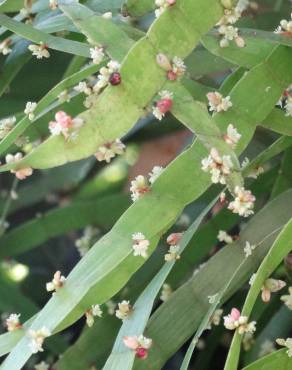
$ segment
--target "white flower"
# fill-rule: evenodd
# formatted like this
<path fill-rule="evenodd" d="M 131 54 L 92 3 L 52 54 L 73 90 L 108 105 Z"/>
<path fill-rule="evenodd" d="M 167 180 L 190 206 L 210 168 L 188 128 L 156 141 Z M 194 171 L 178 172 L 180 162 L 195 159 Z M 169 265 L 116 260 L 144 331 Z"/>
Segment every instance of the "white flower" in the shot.
<path fill-rule="evenodd" d="M 6 137 L 8 133 L 12 130 L 14 126 L 16 121 L 16 117 L 14 116 L 6 118 L 5 118 L 0 121 L 0 140 Z"/>
<path fill-rule="evenodd" d="M 166 302 L 169 298 L 172 293 L 172 289 L 170 285 L 166 283 L 164 284 L 163 284 L 161 293 L 160 298 L 161 301 Z"/>
<path fill-rule="evenodd" d="M 246 243 L 244 247 L 244 251 L 246 258 L 252 255 L 253 250 L 255 250 L 256 246 L 257 245 L 251 245 L 247 240 Z"/>
<path fill-rule="evenodd" d="M 180 249 L 179 245 L 171 245 L 169 248 L 168 252 L 164 257 L 165 261 L 168 262 L 174 261 L 180 259 L 179 251 Z"/>
<path fill-rule="evenodd" d="M 232 148 L 236 148 L 235 147 L 237 143 L 240 139 L 241 138 L 241 134 L 239 134 L 235 127 L 231 124 L 229 124 L 227 128 L 227 134 L 224 135 L 224 139 L 227 144 L 229 144 Z"/>
<path fill-rule="evenodd" d="M 12 49 L 9 48 L 9 46 L 11 43 L 11 39 L 8 38 L 4 40 L 0 43 L 0 54 L 7 55 L 10 53 L 11 53 Z"/>
<path fill-rule="evenodd" d="M 19 180 L 23 180 L 27 177 L 33 174 L 33 169 L 30 167 L 25 167 L 23 168 L 15 169 L 9 171 L 14 174 Z M 22 153 L 19 152 L 14 155 L 12 154 L 7 154 L 5 158 L 7 164 L 11 164 L 16 163 L 22 160 L 23 156 Z"/>
<path fill-rule="evenodd" d="M 124 320 L 128 318 L 132 311 L 132 308 L 129 301 L 124 300 L 120 303 L 118 303 L 118 308 L 115 312 L 116 317 L 122 320 Z"/>
<path fill-rule="evenodd" d="M 230 175 L 231 173 L 231 169 L 233 168 L 233 164 L 230 156 L 228 155 L 224 155 L 221 157 L 217 149 L 216 148 L 212 148 L 208 157 L 203 159 L 201 163 L 202 163 L 202 167 L 201 167 L 204 172 L 210 172 L 211 176 L 211 180 L 213 183 L 217 183 L 226 184 L 226 176 Z"/>
<path fill-rule="evenodd" d="M 149 181 L 152 185 L 160 175 L 163 172 L 164 168 L 160 166 L 154 166 L 152 170 L 149 174 Z"/>
<path fill-rule="evenodd" d="M 130 191 L 132 192 L 131 197 L 134 202 L 139 199 L 139 198 L 150 190 L 149 185 L 145 177 L 141 175 L 138 175 L 135 179 L 131 181 Z"/>
<path fill-rule="evenodd" d="M 276 279 L 270 278 L 264 282 L 264 284 L 261 289 L 262 291 L 261 297 L 264 303 L 265 302 L 266 303 L 270 301 L 271 297 L 271 293 L 273 293 L 277 292 L 282 289 L 286 286 L 286 283 L 284 281 Z"/>
<path fill-rule="evenodd" d="M 288 355 L 288 357 L 292 357 L 292 338 L 287 338 L 286 340 L 284 339 L 279 338 L 275 340 L 278 345 L 287 347 L 288 350 L 286 352 Z"/>
<path fill-rule="evenodd" d="M 9 332 L 12 331 L 16 330 L 22 327 L 22 326 L 20 322 L 19 317 L 22 315 L 18 314 L 10 314 L 10 316 L 6 319 L 5 323 Z"/>
<path fill-rule="evenodd" d="M 32 353 L 43 352 L 43 348 L 42 346 L 45 338 L 51 335 L 50 331 L 45 327 L 42 328 L 36 331 L 31 329 L 28 332 L 28 336 L 29 336 L 31 340 L 29 344 L 30 350 L 31 348 Z"/>
<path fill-rule="evenodd" d="M 103 313 L 100 307 L 100 305 L 96 304 L 97 305 L 92 305 L 90 309 L 86 311 L 85 315 L 86 317 L 86 324 L 89 326 L 87 327 L 92 327 L 94 323 L 94 317 L 99 317 L 101 318 Z"/>
<path fill-rule="evenodd" d="M 224 25 L 233 24 L 237 22 L 241 16 L 241 12 L 242 13 L 238 7 L 234 8 L 228 9 L 224 9 L 224 14 L 223 16 L 217 24 L 218 25 Z"/>
<path fill-rule="evenodd" d="M 256 330 L 256 322 L 254 321 L 248 323 L 248 317 L 244 316 L 242 316 L 239 310 L 235 308 L 233 308 L 230 314 L 226 316 L 224 316 L 224 325 L 226 329 L 231 330 L 238 330 L 239 335 L 240 334 L 249 333 L 253 334 Z"/>
<path fill-rule="evenodd" d="M 157 8 L 155 11 L 155 15 L 157 19 L 168 7 L 169 7 L 175 4 L 176 2 L 176 0 L 155 0 L 155 4 Z"/>
<path fill-rule="evenodd" d="M 67 102 L 70 102 L 71 98 L 70 93 L 69 95 L 68 90 L 65 90 L 61 92 L 58 96 L 58 100 L 60 104 Z"/>
<path fill-rule="evenodd" d="M 150 243 L 141 232 L 137 232 L 139 233 L 134 233 L 132 236 L 133 244 L 132 249 L 133 247 L 133 255 L 136 256 L 142 256 L 143 258 L 147 258 L 148 254 L 147 253 Z"/>
<path fill-rule="evenodd" d="M 98 161 L 105 161 L 108 163 L 117 155 L 122 155 L 125 149 L 125 145 L 118 139 L 115 140 L 115 141 L 107 143 L 100 147 L 96 153 L 95 152 L 95 157 L 96 157 Z"/>
<path fill-rule="evenodd" d="M 58 3 L 57 1 L 59 0 L 49 0 L 49 6 L 51 9 L 52 10 L 56 10 L 58 7 Z M 39 368 L 38 370 L 40 370 Z"/>
<path fill-rule="evenodd" d="M 37 370 L 49 370 L 50 366 L 50 365 L 43 361 L 39 363 L 34 366 L 34 369 Z"/>
<path fill-rule="evenodd" d="M 243 47 L 245 46 L 245 42 L 243 38 L 241 38 L 238 34 L 238 28 L 235 27 L 231 25 L 226 25 L 224 24 L 220 26 L 218 30 L 220 35 L 222 35 L 223 36 L 221 40 L 220 41 L 220 47 L 224 48 L 229 46 L 230 41 L 234 40 L 237 46 L 239 47 Z"/>
<path fill-rule="evenodd" d="M 54 275 L 54 276 L 51 282 L 48 282 L 46 285 L 46 290 L 49 292 L 53 291 L 57 291 L 59 289 L 65 284 L 66 280 L 67 279 L 63 276 L 62 276 L 60 271 L 57 271 Z"/>
<path fill-rule="evenodd" d="M 93 47 L 95 48 L 90 48 L 90 55 L 92 59 L 94 64 L 100 64 L 102 61 L 105 55 L 103 51 L 103 48 L 99 47 Z"/>
<path fill-rule="evenodd" d="M 32 53 L 32 55 L 36 56 L 37 59 L 48 58 L 50 57 L 50 54 L 47 48 L 47 45 L 43 43 L 40 43 L 40 45 L 36 45 L 32 44 L 28 46 L 28 48 Z"/>
<path fill-rule="evenodd" d="M 209 103 L 210 111 L 218 112 L 227 111 L 231 106 L 232 108 L 232 104 L 230 96 L 225 97 L 225 98 L 218 92 L 209 92 L 207 95 L 207 96 Z"/>
<path fill-rule="evenodd" d="M 233 213 L 238 213 L 240 216 L 247 217 L 253 214 L 254 212 L 253 213 L 254 204 L 256 199 L 249 190 L 246 190 L 242 187 L 236 186 L 234 190 L 235 196 L 235 197 L 234 201 L 230 202 L 228 208 L 228 209 L 232 210 Z"/>
<path fill-rule="evenodd" d="M 280 297 L 281 301 L 283 301 L 286 306 L 287 306 L 289 310 L 292 310 L 292 287 L 289 287 L 288 291 L 289 293 L 288 295 L 284 295 Z"/>
<path fill-rule="evenodd" d="M 228 244 L 231 244 L 233 241 L 232 237 L 225 231 L 219 230 L 219 232 L 217 236 L 217 238 L 220 242 L 224 242 Z"/>
<path fill-rule="evenodd" d="M 284 35 L 288 34 L 288 35 L 292 34 L 292 12 L 291 14 L 291 19 L 290 21 L 284 20 L 284 19 L 280 21 L 280 25 L 276 28 L 275 33 L 278 34 L 284 34 Z"/>
<path fill-rule="evenodd" d="M 102 67 L 99 72 L 101 73 L 98 75 L 97 82 L 94 86 L 93 89 L 96 93 L 99 93 L 101 89 L 102 89 L 108 85 L 110 78 L 113 73 L 118 72 L 120 68 L 120 64 L 116 61 L 110 60 L 112 61 L 108 62 L 107 67 Z"/>
<path fill-rule="evenodd" d="M 34 118 L 34 112 L 37 106 L 37 103 L 35 102 L 27 102 L 26 105 L 24 112 L 27 116 L 28 115 L 29 120 L 32 121 Z"/>
<path fill-rule="evenodd" d="M 75 86 L 74 85 L 74 90 L 80 93 L 83 93 L 87 95 L 91 95 L 92 94 L 92 90 L 90 86 L 89 87 L 85 81 L 81 81 L 83 82 L 79 82 L 79 84 Z"/>
<path fill-rule="evenodd" d="M 286 116 L 288 116 L 292 117 L 292 97 L 289 96 L 287 99 L 285 106 Z"/>

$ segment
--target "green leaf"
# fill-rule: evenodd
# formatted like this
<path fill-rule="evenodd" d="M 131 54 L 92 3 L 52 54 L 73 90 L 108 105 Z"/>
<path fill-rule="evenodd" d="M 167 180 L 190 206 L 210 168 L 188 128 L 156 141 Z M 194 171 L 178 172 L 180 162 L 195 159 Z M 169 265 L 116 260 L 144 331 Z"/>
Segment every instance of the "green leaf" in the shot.
<path fill-rule="evenodd" d="M 291 360 L 284 349 L 282 349 L 267 356 L 249 365 L 242 370 L 273 370 L 277 369 L 286 370 L 291 370 L 292 368 L 292 362 Z"/>

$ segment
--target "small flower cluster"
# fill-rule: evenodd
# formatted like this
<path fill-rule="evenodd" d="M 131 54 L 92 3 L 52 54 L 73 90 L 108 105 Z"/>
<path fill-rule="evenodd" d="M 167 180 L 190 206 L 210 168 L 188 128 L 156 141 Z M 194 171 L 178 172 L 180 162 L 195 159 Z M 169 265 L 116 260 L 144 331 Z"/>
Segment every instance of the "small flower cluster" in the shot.
<path fill-rule="evenodd" d="M 8 133 L 12 130 L 14 126 L 16 121 L 16 117 L 14 116 L 6 118 L 5 118 L 0 121 L 0 140 L 1 140 L 6 137 Z"/>
<path fill-rule="evenodd" d="M 288 350 L 286 352 L 288 355 L 288 357 L 292 357 L 292 338 L 287 338 L 286 340 L 281 338 L 277 338 L 279 339 L 276 339 L 276 343 L 281 346 L 286 347 Z"/>
<path fill-rule="evenodd" d="M 236 186 L 234 190 L 235 196 L 234 200 L 233 201 L 229 203 L 228 208 L 229 209 L 234 213 L 236 213 L 240 215 L 240 216 L 247 217 L 253 214 L 254 212 L 253 213 L 254 204 L 256 199 L 254 195 L 248 190 L 246 190 L 242 187 Z"/>
<path fill-rule="evenodd" d="M 260 174 L 264 173 L 264 168 L 261 166 L 256 166 L 248 171 L 247 177 L 255 179 L 257 179 Z M 241 165 L 241 169 L 245 169 L 249 164 L 250 162 L 248 158 L 246 157 L 245 157 Z"/>
<path fill-rule="evenodd" d="M 25 178 L 33 174 L 33 169 L 30 167 L 23 167 L 25 168 L 18 169 L 14 169 L 9 172 L 13 173 L 19 180 L 24 180 Z M 18 162 L 22 160 L 23 156 L 22 153 L 19 152 L 14 155 L 12 154 L 7 154 L 5 158 L 7 164 L 13 164 Z"/>
<path fill-rule="evenodd" d="M 173 291 L 172 290 L 171 286 L 169 284 L 165 283 L 166 284 L 163 284 L 161 293 L 160 298 L 161 301 L 166 302 L 170 297 Z"/>
<path fill-rule="evenodd" d="M 155 15 L 157 19 L 167 8 L 168 8 L 172 6 L 176 3 L 176 0 L 155 0 L 155 4 L 157 8 L 155 11 Z"/>
<path fill-rule="evenodd" d="M 217 239 L 221 242 L 226 242 L 224 243 L 229 244 L 233 243 L 233 239 L 232 236 L 229 235 L 226 231 L 220 230 L 219 231 L 219 232 L 217 236 Z"/>
<path fill-rule="evenodd" d="M 178 244 L 182 236 L 182 233 L 173 233 L 169 235 L 167 239 L 167 242 L 169 245 L 170 246 L 167 254 L 165 254 L 164 258 L 166 262 L 169 262 L 174 261 L 180 259 L 180 257 L 179 253 L 180 247 Z"/>
<path fill-rule="evenodd" d="M 41 42 L 39 45 L 33 44 L 29 45 L 28 48 L 32 53 L 33 56 L 36 56 L 37 59 L 48 58 L 50 57 L 50 54 L 48 50 L 48 46 L 45 44 Z"/>
<path fill-rule="evenodd" d="M 284 295 L 280 297 L 281 301 L 283 301 L 286 306 L 287 306 L 289 310 L 292 310 L 292 287 L 289 287 L 288 291 L 289 293 L 288 295 Z"/>
<path fill-rule="evenodd" d="M 251 245 L 250 242 L 246 241 L 245 245 L 243 249 L 244 251 L 246 259 L 247 258 L 252 255 L 252 252 L 256 249 L 256 245 Z"/>
<path fill-rule="evenodd" d="M 105 54 L 104 55 L 103 48 L 101 47 L 93 47 L 95 48 L 90 48 L 90 55 L 94 64 L 100 64 L 104 58 Z"/>
<path fill-rule="evenodd" d="M 37 106 L 37 103 L 35 102 L 27 102 L 26 105 L 24 112 L 27 116 L 28 115 L 29 120 L 32 121 L 34 118 L 35 117 L 34 112 Z"/>
<path fill-rule="evenodd" d="M 250 333 L 254 333 L 256 329 L 256 322 L 254 321 L 248 323 L 248 317 L 246 316 L 242 316 L 239 310 L 235 308 L 233 308 L 230 314 L 226 316 L 224 316 L 224 325 L 226 329 L 231 330 L 237 330 L 239 334 Z"/>
<path fill-rule="evenodd" d="M 149 245 L 150 245 L 150 241 L 145 238 L 144 234 L 140 233 L 142 232 L 137 232 L 132 235 L 133 245 L 132 244 L 133 251 L 133 255 L 136 256 L 140 256 L 144 258 L 146 258 L 148 257 L 148 253 L 147 253 Z"/>
<path fill-rule="evenodd" d="M 4 40 L 0 43 L 0 54 L 6 55 L 10 54 L 12 50 L 9 46 L 11 43 L 11 39 L 8 38 Z"/>
<path fill-rule="evenodd" d="M 184 75 L 185 71 L 186 71 L 186 67 L 183 60 L 179 57 L 175 56 L 172 61 L 169 60 L 165 54 L 159 53 L 156 58 L 158 65 L 166 71 L 168 80 L 176 80 Z"/>
<path fill-rule="evenodd" d="M 280 25 L 278 26 L 274 32 L 277 34 L 278 34 L 291 37 L 292 35 L 292 12 L 291 15 L 291 20 L 284 20 L 284 19 L 280 21 Z"/>
<path fill-rule="evenodd" d="M 218 31 L 221 36 L 220 47 L 224 48 L 229 46 L 230 42 L 234 40 L 236 45 L 239 47 L 245 47 L 245 42 L 243 38 L 239 36 L 238 32 L 238 28 L 233 26 L 239 19 L 241 17 L 242 11 L 240 7 L 233 8 L 232 3 L 228 4 L 226 2 L 223 16 L 220 20 L 217 25 L 218 27 Z"/>
<path fill-rule="evenodd" d="M 138 175 L 135 179 L 131 181 L 130 191 L 131 193 L 131 198 L 134 202 L 150 191 L 150 184 L 152 185 L 157 179 L 160 176 L 164 169 L 160 166 L 154 166 L 152 170 L 149 174 L 149 183 L 146 177 L 142 175 Z"/>
<path fill-rule="evenodd" d="M 116 141 L 109 142 L 101 146 L 95 154 L 96 159 L 99 161 L 104 161 L 107 163 L 109 163 L 113 157 L 114 158 L 116 155 L 120 155 L 124 153 L 126 147 L 125 146 L 119 139 L 114 140 Z"/>
<path fill-rule="evenodd" d="M 86 319 L 86 324 L 89 326 L 87 327 L 92 327 L 94 323 L 94 319 L 95 317 L 99 317 L 101 318 L 103 313 L 100 307 L 100 305 L 96 304 L 97 305 L 92 305 L 90 309 L 86 311 L 85 315 Z"/>
<path fill-rule="evenodd" d="M 54 275 L 52 281 L 47 283 L 46 285 L 46 289 L 48 292 L 52 292 L 57 291 L 64 286 L 65 282 L 66 282 L 66 278 L 63 276 L 62 276 L 60 271 L 57 271 Z"/>
<path fill-rule="evenodd" d="M 217 326 L 219 326 L 223 312 L 223 310 L 221 309 L 216 309 L 210 319 L 209 325 L 208 325 L 206 329 L 211 331 L 212 325 Z"/>
<path fill-rule="evenodd" d="M 30 341 L 29 346 L 33 354 L 37 353 L 38 352 L 42 352 L 44 351 L 42 345 L 43 347 L 44 340 L 51 335 L 50 331 L 45 327 L 42 328 L 38 330 L 34 330 L 30 329 L 28 332 L 28 336 L 31 340 Z"/>
<path fill-rule="evenodd" d="M 10 314 L 10 316 L 6 319 L 5 323 L 8 331 L 10 332 L 21 328 L 22 326 L 20 322 L 19 317 L 22 315 L 18 314 Z"/>
<path fill-rule="evenodd" d="M 173 105 L 173 93 L 169 91 L 165 90 L 159 92 L 160 99 L 156 102 L 154 107 L 152 108 L 152 112 L 155 117 L 159 120 L 162 120 L 166 113 L 170 111 Z"/>
<path fill-rule="evenodd" d="M 63 135 L 67 141 L 68 140 L 70 139 L 72 140 L 76 139 L 79 129 L 83 126 L 84 122 L 81 118 L 76 118 L 72 119 L 72 117 L 68 115 L 64 112 L 60 111 L 55 114 L 55 121 L 51 121 L 49 124 L 49 128 L 50 132 L 53 136 Z"/>
<path fill-rule="evenodd" d="M 211 181 L 216 184 L 218 183 L 222 184 L 226 184 L 226 177 L 231 174 L 231 171 L 233 167 L 233 164 L 230 155 L 224 155 L 221 157 L 217 149 L 216 148 L 212 148 L 208 157 L 203 159 L 201 163 L 203 167 L 201 167 L 204 172 L 209 172 L 211 175 Z"/>
<path fill-rule="evenodd" d="M 83 236 L 75 241 L 75 245 L 81 257 L 83 257 L 89 250 L 94 241 L 97 241 L 99 238 L 101 233 L 100 229 L 96 228 L 92 226 L 87 226 L 84 230 Z"/>
<path fill-rule="evenodd" d="M 134 351 L 135 351 L 136 358 L 137 357 L 141 359 L 146 359 L 148 355 L 148 351 L 152 345 L 152 340 L 142 335 L 138 335 L 140 336 L 124 336 L 123 341 L 126 347 Z"/>
<path fill-rule="evenodd" d="M 127 319 L 132 312 L 133 311 L 132 306 L 131 306 L 129 301 L 123 300 L 122 302 L 118 303 L 118 308 L 115 312 L 116 317 L 122 320 L 123 320 Z"/>
<path fill-rule="evenodd" d="M 93 87 L 94 92 L 98 93 L 110 83 L 112 85 L 117 85 L 121 83 L 121 77 L 119 72 L 120 68 L 120 64 L 116 61 L 110 60 L 112 61 L 108 62 L 107 67 L 103 67 L 100 69 L 100 73 L 98 76 L 97 82 L 96 83 Z"/>
<path fill-rule="evenodd" d="M 236 128 L 231 124 L 229 124 L 227 128 L 227 132 L 223 137 L 225 142 L 229 145 L 234 149 L 236 146 L 236 145 L 240 139 L 241 138 L 241 134 L 239 134 Z"/>
<path fill-rule="evenodd" d="M 263 286 L 261 290 L 262 290 L 261 299 L 262 297 L 263 302 L 267 303 L 270 301 L 271 297 L 271 293 L 274 293 L 279 291 L 285 287 L 286 285 L 286 283 L 284 281 L 270 278 L 265 281 Z"/>
<path fill-rule="evenodd" d="M 71 98 L 71 97 L 67 89 L 65 89 L 65 90 L 61 92 L 58 96 L 58 101 L 61 105 L 62 104 L 66 102 L 70 102 Z"/>
<path fill-rule="evenodd" d="M 230 108 L 232 107 L 232 103 L 230 99 L 230 96 L 225 97 L 225 98 L 218 92 L 210 92 L 207 94 L 207 98 L 209 102 L 209 108 L 211 112 L 219 112 L 226 111 Z"/>

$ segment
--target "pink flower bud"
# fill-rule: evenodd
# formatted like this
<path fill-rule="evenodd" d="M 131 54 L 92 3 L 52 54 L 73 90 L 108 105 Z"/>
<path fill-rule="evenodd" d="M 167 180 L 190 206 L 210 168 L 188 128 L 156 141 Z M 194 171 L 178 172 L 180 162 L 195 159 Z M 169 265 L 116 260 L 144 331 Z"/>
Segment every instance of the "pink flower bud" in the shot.
<path fill-rule="evenodd" d="M 156 58 L 157 64 L 166 71 L 170 71 L 172 68 L 172 66 L 169 60 L 165 54 L 159 53 Z"/>
<path fill-rule="evenodd" d="M 160 112 L 164 114 L 169 111 L 171 110 L 173 103 L 174 102 L 170 99 L 164 98 L 166 99 L 162 99 L 157 102 L 156 107 L 158 108 Z"/>
<path fill-rule="evenodd" d="M 179 242 L 182 236 L 182 233 L 174 233 L 170 234 L 167 238 L 167 243 L 170 245 L 177 245 Z"/>
<path fill-rule="evenodd" d="M 271 298 L 271 294 L 270 290 L 264 288 L 262 291 L 261 297 L 263 302 L 267 303 L 269 302 Z"/>
<path fill-rule="evenodd" d="M 131 349 L 136 350 L 138 348 L 139 344 L 138 339 L 137 341 L 137 337 L 135 337 L 125 336 L 124 338 L 123 336 L 123 341 L 126 347 L 130 348 Z"/>
<path fill-rule="evenodd" d="M 140 347 L 136 349 L 136 355 L 137 357 L 142 359 L 146 359 L 148 355 L 148 350 L 144 348 Z"/>
<path fill-rule="evenodd" d="M 238 309 L 234 308 L 232 308 L 231 313 L 231 315 L 232 319 L 236 320 L 240 320 L 239 319 L 241 315 L 240 311 Z"/>
<path fill-rule="evenodd" d="M 176 73 L 172 71 L 168 71 L 167 76 L 168 80 L 169 80 L 173 81 L 177 79 L 177 75 Z"/>

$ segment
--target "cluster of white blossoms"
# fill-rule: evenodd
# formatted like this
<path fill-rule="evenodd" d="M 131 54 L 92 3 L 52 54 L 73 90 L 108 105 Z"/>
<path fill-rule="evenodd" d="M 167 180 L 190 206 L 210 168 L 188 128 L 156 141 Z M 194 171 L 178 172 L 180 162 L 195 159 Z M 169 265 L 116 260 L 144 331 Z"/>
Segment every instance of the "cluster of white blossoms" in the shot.
<path fill-rule="evenodd" d="M 133 202 L 137 201 L 142 196 L 150 191 L 150 184 L 153 185 L 153 184 L 161 174 L 162 173 L 164 169 L 160 166 L 154 166 L 152 170 L 149 174 L 149 182 L 146 177 L 142 175 L 138 175 L 135 179 L 131 181 L 130 191 L 131 193 L 131 198 Z"/>
<path fill-rule="evenodd" d="M 157 8 L 155 11 L 155 15 L 157 19 L 167 8 L 168 8 L 176 4 L 176 0 L 155 0 L 155 4 Z"/>
<path fill-rule="evenodd" d="M 48 58 L 50 57 L 50 54 L 48 50 L 48 46 L 42 42 L 38 45 L 36 44 L 32 44 L 28 46 L 28 48 L 32 53 L 33 56 L 36 56 L 37 59 Z"/>
<path fill-rule="evenodd" d="M 252 253 L 256 248 L 258 246 L 254 245 L 251 245 L 250 242 L 246 241 L 245 245 L 243 249 L 245 254 L 246 259 L 247 258 L 252 255 Z"/>
<path fill-rule="evenodd" d="M 29 120 L 32 121 L 34 118 L 35 117 L 34 112 L 37 106 L 37 103 L 35 102 L 27 102 L 26 105 L 24 112 L 27 116 L 28 115 Z"/>
<path fill-rule="evenodd" d="M 101 234 L 101 230 L 98 228 L 94 227 L 90 225 L 91 226 L 88 226 L 84 229 L 83 236 L 81 237 L 75 241 L 75 245 L 81 257 L 82 257 L 88 252 L 94 241 L 97 241 Z"/>
<path fill-rule="evenodd" d="M 10 54 L 12 50 L 9 46 L 11 43 L 11 39 L 8 38 L 4 40 L 0 43 L 0 54 L 6 55 Z"/>
<path fill-rule="evenodd" d="M 286 352 L 288 355 L 288 357 L 292 357 L 292 338 L 282 339 L 284 338 L 278 338 L 277 340 L 276 338 L 276 343 L 281 346 L 286 347 L 288 350 Z"/>
<path fill-rule="evenodd" d="M 93 47 L 95 48 L 90 48 L 90 55 L 92 59 L 92 62 L 97 65 L 101 63 L 104 58 L 105 55 L 102 47 Z"/>
<path fill-rule="evenodd" d="M 248 190 L 246 190 L 242 187 L 236 186 L 234 190 L 235 197 L 233 201 L 229 203 L 228 208 L 229 209 L 234 213 L 236 213 L 240 215 L 240 216 L 247 217 L 253 214 L 254 212 L 253 213 L 254 204 L 256 199 L 254 195 Z"/>
<path fill-rule="evenodd" d="M 146 237 L 141 232 L 137 232 L 132 235 L 133 245 L 132 244 L 133 254 L 135 256 L 140 256 L 144 258 L 147 258 L 148 254 L 147 252 L 150 244 L 150 241 L 146 239 Z"/>
<path fill-rule="evenodd" d="M 280 25 L 278 26 L 274 32 L 277 34 L 279 34 L 287 36 L 292 36 L 292 12 L 291 14 L 291 20 L 288 20 L 290 21 L 284 19 L 280 21 Z"/>
<path fill-rule="evenodd" d="M 263 301 L 263 302 L 267 303 L 270 301 L 271 297 L 271 293 L 274 293 L 279 291 L 285 287 L 286 285 L 286 283 L 284 281 L 276 279 L 270 278 L 265 281 L 263 286 L 261 289 L 262 292 L 261 297 Z"/>
<path fill-rule="evenodd" d="M 123 300 L 122 302 L 118 303 L 118 308 L 115 312 L 115 316 L 120 319 L 123 320 L 127 319 L 132 312 L 133 311 L 132 306 L 131 306 L 129 301 Z"/>
<path fill-rule="evenodd" d="M 232 236 L 229 235 L 226 231 L 220 230 L 219 231 L 219 232 L 217 236 L 217 239 L 221 242 L 226 242 L 224 243 L 229 244 L 233 243 L 233 239 Z"/>
<path fill-rule="evenodd" d="M 100 69 L 96 84 L 93 87 L 94 92 L 98 93 L 110 83 L 114 85 L 118 84 L 121 80 L 118 80 L 120 65 L 117 61 L 111 60 L 111 61 L 107 63 L 107 67 L 103 67 Z"/>
<path fill-rule="evenodd" d="M 168 80 L 172 80 L 172 81 L 176 80 L 184 75 L 186 70 L 186 67 L 183 60 L 179 57 L 175 56 L 172 61 L 169 60 L 167 56 L 161 53 L 159 53 L 156 58 L 158 65 L 167 72 L 167 76 Z"/>
<path fill-rule="evenodd" d="M 8 331 L 10 332 L 21 328 L 22 326 L 19 319 L 21 315 L 19 314 L 10 314 L 10 316 L 5 320 L 5 324 L 7 328 Z"/>
<path fill-rule="evenodd" d="M 179 254 L 180 248 L 179 244 L 178 244 L 182 236 L 182 233 L 171 233 L 167 238 L 167 243 L 168 243 L 170 247 L 169 248 L 168 253 L 165 254 L 164 258 L 166 262 L 176 261 L 176 260 L 180 259 L 180 255 Z"/>
<path fill-rule="evenodd" d="M 162 287 L 160 298 L 161 301 L 166 302 L 170 297 L 173 291 L 170 285 L 166 283 L 164 283 Z"/>
<path fill-rule="evenodd" d="M 24 168 L 14 169 L 10 170 L 11 173 L 15 174 L 15 176 L 20 180 L 24 180 L 25 178 L 33 174 L 33 169 L 30 167 L 22 167 Z M 5 158 L 7 164 L 14 164 L 22 160 L 23 156 L 23 154 L 19 152 L 15 154 L 7 154 Z"/>
<path fill-rule="evenodd" d="M 67 89 L 65 89 L 65 90 L 61 92 L 58 96 L 58 102 L 61 104 L 66 102 L 70 102 L 71 98 L 71 97 Z"/>
<path fill-rule="evenodd" d="M 66 278 L 63 276 L 62 276 L 60 271 L 56 271 L 54 275 L 52 281 L 47 283 L 46 285 L 46 289 L 48 292 L 52 292 L 57 291 L 64 286 L 65 282 L 66 282 Z"/>
<path fill-rule="evenodd" d="M 123 337 L 123 341 L 126 347 L 134 351 L 137 358 L 144 359 L 148 357 L 148 351 L 152 345 L 152 340 L 142 335 L 138 335 L 140 336 L 127 336 Z"/>
<path fill-rule="evenodd" d="M 288 291 L 289 293 L 288 295 L 284 295 L 280 297 L 281 301 L 283 301 L 286 306 L 287 306 L 289 310 L 292 310 L 292 287 L 289 287 Z"/>
<path fill-rule="evenodd" d="M 235 44 L 239 47 L 245 47 L 245 42 L 243 38 L 239 36 L 238 28 L 232 26 L 238 21 L 242 14 L 242 7 L 233 7 L 232 2 L 228 3 L 226 1 L 225 4 L 221 4 L 225 7 L 223 16 L 220 20 L 217 25 L 218 26 L 218 31 L 221 36 L 220 47 L 224 48 L 229 46 L 230 42 L 234 40 Z"/>
<path fill-rule="evenodd" d="M 259 175 L 263 174 L 264 172 L 264 168 L 261 166 L 257 166 L 253 168 L 248 170 L 248 172 L 247 177 L 255 179 L 257 179 Z M 245 157 L 241 165 L 241 169 L 245 169 L 250 163 L 249 159 L 246 157 Z"/>
<path fill-rule="evenodd" d="M 49 122 L 49 129 L 50 133 L 54 136 L 63 135 L 67 141 L 68 140 L 70 139 L 72 140 L 76 139 L 79 129 L 83 126 L 84 122 L 81 118 L 76 118 L 72 119 L 72 117 L 68 115 L 64 112 L 62 111 L 58 111 L 55 115 L 55 121 L 53 121 Z"/>
<path fill-rule="evenodd" d="M 1 140 L 6 137 L 8 133 L 12 130 L 14 126 L 16 121 L 16 117 L 14 116 L 10 116 L 12 117 L 5 118 L 0 121 L 0 140 Z"/>
<path fill-rule="evenodd" d="M 108 164 L 116 155 L 120 155 L 124 153 L 126 147 L 125 146 L 119 139 L 114 140 L 116 141 L 109 142 L 101 146 L 95 154 L 96 159 L 99 161 L 104 161 Z"/>
<path fill-rule="evenodd" d="M 34 370 L 49 370 L 50 366 L 50 365 L 43 361 L 39 363 L 34 366 Z"/>
<path fill-rule="evenodd" d="M 207 94 L 207 98 L 209 103 L 209 107 L 210 111 L 219 112 L 226 111 L 230 108 L 232 107 L 232 103 L 230 99 L 230 96 L 224 97 L 220 93 L 215 91 L 216 92 L 210 92 Z"/>
<path fill-rule="evenodd" d="M 94 318 L 97 317 L 101 318 L 103 313 L 100 307 L 100 305 L 96 304 L 97 305 L 92 305 L 90 309 L 86 311 L 85 315 L 86 319 L 86 324 L 89 326 L 87 327 L 92 327 L 94 323 Z"/>
<path fill-rule="evenodd" d="M 241 134 L 239 134 L 236 128 L 231 124 L 229 124 L 227 128 L 227 132 L 223 137 L 225 142 L 229 145 L 234 149 L 236 146 L 236 145 L 240 139 L 241 138 Z"/>
<path fill-rule="evenodd" d="M 155 104 L 152 109 L 153 114 L 158 120 L 162 120 L 166 113 L 170 111 L 173 105 L 173 93 L 167 90 L 164 90 L 158 93 L 158 94 L 160 98 L 159 99 Z"/>
<path fill-rule="evenodd" d="M 256 323 L 257 322 L 253 321 L 249 323 L 248 321 L 248 317 L 246 316 L 242 316 L 240 311 L 238 309 L 234 308 L 230 311 L 232 312 L 226 316 L 224 316 L 224 325 L 226 329 L 231 330 L 237 330 L 239 334 L 249 333 L 253 334 L 256 330 Z"/>
<path fill-rule="evenodd" d="M 30 339 L 30 341 L 29 346 L 33 354 L 37 353 L 38 352 L 43 352 L 43 345 L 45 338 L 49 337 L 51 334 L 51 333 L 46 327 L 42 327 L 42 328 L 38 330 L 34 330 L 30 329 L 27 334 Z"/>
<path fill-rule="evenodd" d="M 204 172 L 209 172 L 211 175 L 211 181 L 216 184 L 218 183 L 222 184 L 226 184 L 226 176 L 230 175 L 233 167 L 233 164 L 230 155 L 224 155 L 221 157 L 217 149 L 216 148 L 212 148 L 208 157 L 204 158 L 201 163 L 203 167 L 201 167 Z"/>

